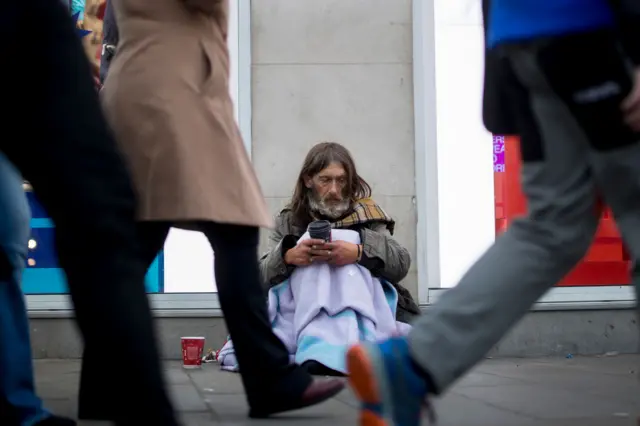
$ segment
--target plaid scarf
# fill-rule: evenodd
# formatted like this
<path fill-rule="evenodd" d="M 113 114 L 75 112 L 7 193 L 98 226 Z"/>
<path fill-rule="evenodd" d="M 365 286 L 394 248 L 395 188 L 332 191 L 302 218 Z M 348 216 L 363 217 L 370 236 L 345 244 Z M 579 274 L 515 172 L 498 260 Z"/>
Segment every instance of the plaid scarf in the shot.
<path fill-rule="evenodd" d="M 393 234 L 395 222 L 372 198 L 366 198 L 356 201 L 350 214 L 343 218 L 332 223 L 332 227 L 338 229 L 351 227 L 351 226 L 373 222 L 381 222 L 386 223 L 391 234 Z"/>

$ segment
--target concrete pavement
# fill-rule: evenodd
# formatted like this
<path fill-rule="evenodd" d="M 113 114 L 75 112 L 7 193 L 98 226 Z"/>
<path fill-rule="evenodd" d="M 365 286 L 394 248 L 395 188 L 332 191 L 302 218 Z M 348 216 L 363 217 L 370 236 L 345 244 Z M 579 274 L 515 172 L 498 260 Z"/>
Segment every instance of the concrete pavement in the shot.
<path fill-rule="evenodd" d="M 640 413 L 640 396 L 638 378 L 639 356 L 622 355 L 616 356 L 539 359 L 488 359 L 436 402 L 440 426 L 625 426 L 636 425 L 636 415 Z M 176 406 L 180 411 L 185 426 L 216 425 L 234 426 L 268 424 L 288 426 L 357 425 L 356 402 L 350 390 L 345 391 L 332 400 L 320 406 L 277 417 L 272 420 L 251 420 L 246 417 L 247 407 L 238 375 L 220 371 L 217 364 L 207 364 L 200 370 L 183 370 L 178 362 L 166 362 L 167 377 Z M 38 390 L 50 409 L 59 414 L 75 416 L 80 362 L 73 360 L 37 360 L 35 364 Z"/>

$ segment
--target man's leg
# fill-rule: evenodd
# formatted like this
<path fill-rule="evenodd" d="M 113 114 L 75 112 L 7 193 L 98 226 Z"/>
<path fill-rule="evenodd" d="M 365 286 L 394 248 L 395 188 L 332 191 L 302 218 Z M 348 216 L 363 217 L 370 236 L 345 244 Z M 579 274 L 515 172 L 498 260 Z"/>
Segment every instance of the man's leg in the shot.
<path fill-rule="evenodd" d="M 109 391 L 102 384 L 104 378 L 118 375 L 117 367 L 108 362 L 105 363 L 100 354 L 103 349 L 102 345 L 85 345 L 83 356 L 83 362 L 80 386 L 83 391 L 80 402 L 81 410 L 79 414 L 81 418 L 102 419 L 110 419 L 109 408 L 103 402 L 111 398 Z M 171 224 L 162 222 L 144 222 L 138 224 L 141 253 L 140 258 L 147 271 L 164 245 Z"/>
<path fill-rule="evenodd" d="M 176 425 L 176 420 L 165 390 L 151 316 L 144 288 L 145 264 L 141 261 L 134 218 L 136 202 L 127 170 L 101 112 L 91 76 L 89 64 L 67 12 L 60 3 L 47 0 L 33 0 L 29 2 L 9 2 L 0 6 L 0 12 L 7 25 L 0 29 L 4 43 L 0 48 L 7 65 L 0 69 L 0 80 L 4 85 L 3 100 L 9 109 L 0 119 L 5 128 L 21 129 L 22 139 L 1 138 L 0 147 L 31 182 L 39 198 L 56 225 L 56 245 L 60 263 L 66 272 L 79 326 L 87 347 L 100 349 L 91 352 L 95 364 L 112 365 L 113 376 L 83 377 L 83 382 L 98 381 L 102 391 L 98 397 L 80 389 L 80 414 L 90 418 L 97 414 L 123 422 L 135 419 L 159 425 Z M 47 34 L 44 45 L 39 34 Z M 38 28 L 37 32 L 26 31 L 25 28 Z M 32 46 L 40 46 L 35 55 Z"/>
<path fill-rule="evenodd" d="M 363 416 L 389 415 L 384 409 L 385 404 L 401 410 L 392 414 L 406 420 L 405 424 L 419 424 L 420 392 L 441 393 L 478 362 L 548 289 L 554 285 L 580 260 L 587 250 L 597 227 L 599 216 L 596 205 L 596 189 L 588 140 L 584 130 L 561 96 L 548 83 L 538 57 L 536 46 L 519 52 L 512 62 L 525 91 L 513 106 L 519 109 L 518 115 L 523 165 L 522 185 L 529 203 L 529 216 L 516 221 L 470 269 L 455 288 L 448 291 L 416 324 L 407 342 L 399 338 L 373 347 L 357 347 L 351 351 L 349 360 L 354 384 L 364 402 L 375 403 L 371 413 L 363 410 Z M 393 391 L 413 402 L 412 406 L 383 392 L 371 393 L 372 389 L 385 389 L 374 382 L 381 377 L 387 377 L 390 365 L 407 374 L 405 378 L 419 376 L 425 379 L 412 382 L 413 390 Z"/>
<path fill-rule="evenodd" d="M 583 130 L 586 143 L 590 150 L 589 161 L 598 188 L 603 195 L 606 203 L 613 211 L 616 222 L 630 253 L 633 264 L 631 274 L 637 295 L 640 288 L 640 175 L 638 167 L 640 163 L 640 134 L 625 124 L 621 106 L 623 100 L 634 86 L 640 85 L 640 81 L 634 81 L 635 76 L 614 35 L 603 32 L 568 37 L 548 43 L 540 51 L 538 59 L 549 85 L 561 98 L 569 111 Z M 527 74 L 526 62 L 519 55 L 515 57 L 517 70 L 525 79 Z"/>
<path fill-rule="evenodd" d="M 585 254 L 596 230 L 599 216 L 596 205 L 596 189 L 590 166 L 584 132 L 562 102 L 547 85 L 532 52 L 524 58 L 532 79 L 529 83 L 530 93 L 531 121 L 521 117 L 522 187 L 527 197 L 529 212 L 527 217 L 515 221 L 506 232 L 471 268 L 456 287 L 446 292 L 416 325 L 409 338 L 410 350 L 414 360 L 430 375 L 437 392 L 441 392 L 478 362 L 547 290 L 563 278 Z"/>
<path fill-rule="evenodd" d="M 297 366 L 290 364 L 288 352 L 281 341 L 272 332 L 268 317 L 266 299 L 260 284 L 256 250 L 260 231 L 254 227 L 208 223 L 201 225 L 214 250 L 216 279 L 221 307 L 241 366 L 240 370 L 248 401 L 252 408 L 259 408 L 267 402 L 272 402 L 270 391 L 280 391 L 279 384 L 291 391 L 291 395 L 301 395 L 306 387 L 311 383 L 311 376 L 301 371 L 295 371 Z M 284 378 L 291 376 L 291 383 L 278 383 Z"/>
<path fill-rule="evenodd" d="M 221 306 L 230 335 L 233 341 L 247 398 L 251 409 L 250 415 L 254 417 L 265 417 L 271 414 L 317 404 L 339 392 L 343 387 L 342 382 L 335 380 L 313 383 L 312 377 L 298 365 L 290 363 L 288 352 L 283 344 L 273 332 L 268 317 L 266 299 L 260 284 L 257 250 L 259 231 L 257 227 L 211 223 L 204 223 L 200 227 L 210 241 L 215 253 L 215 272 Z"/>
<path fill-rule="evenodd" d="M 0 152 L 0 335 L 2 340 L 0 346 L 0 399 L 6 400 L 5 414 L 0 408 L 0 424 L 14 425 L 33 424 L 49 416 L 35 392 L 29 333 L 29 326 L 23 294 L 21 288 L 21 278 L 25 265 L 28 249 L 27 244 L 30 233 L 30 212 L 22 186 L 22 180 L 20 175 Z"/>

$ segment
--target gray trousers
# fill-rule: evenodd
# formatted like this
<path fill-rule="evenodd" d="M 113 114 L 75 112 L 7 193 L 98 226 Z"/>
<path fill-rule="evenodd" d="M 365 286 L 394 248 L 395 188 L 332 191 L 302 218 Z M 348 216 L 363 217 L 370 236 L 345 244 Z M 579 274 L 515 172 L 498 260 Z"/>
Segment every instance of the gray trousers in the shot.
<path fill-rule="evenodd" d="M 601 195 L 612 209 L 618 226 L 636 265 L 640 257 L 640 136 L 624 126 L 619 104 L 632 87 L 632 73 L 612 35 L 594 34 L 589 36 L 547 40 L 510 47 L 505 54 L 525 93 L 514 101 L 514 107 L 519 108 L 522 160 L 522 188 L 528 200 L 528 215 L 513 222 L 510 227 L 467 272 L 456 287 L 446 292 L 415 325 L 409 337 L 411 354 L 414 360 L 429 373 L 436 387 L 435 393 L 443 392 L 482 358 L 546 291 L 559 282 L 582 258 L 589 248 L 598 225 L 597 197 Z M 640 281 L 636 275 L 633 280 L 637 290 Z"/>

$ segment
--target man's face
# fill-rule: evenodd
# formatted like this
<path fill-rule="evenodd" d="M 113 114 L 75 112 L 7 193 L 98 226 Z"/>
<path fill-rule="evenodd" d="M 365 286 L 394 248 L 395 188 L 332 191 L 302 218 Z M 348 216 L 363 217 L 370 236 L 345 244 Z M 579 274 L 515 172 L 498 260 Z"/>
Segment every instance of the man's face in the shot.
<path fill-rule="evenodd" d="M 311 190 L 310 199 L 309 199 L 311 210 L 331 219 L 339 219 L 350 207 L 350 201 L 346 195 L 347 181 L 347 175 L 342 165 L 338 163 L 331 163 L 330 165 L 311 178 L 305 178 L 305 185 Z"/>

